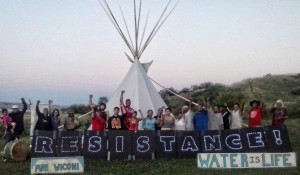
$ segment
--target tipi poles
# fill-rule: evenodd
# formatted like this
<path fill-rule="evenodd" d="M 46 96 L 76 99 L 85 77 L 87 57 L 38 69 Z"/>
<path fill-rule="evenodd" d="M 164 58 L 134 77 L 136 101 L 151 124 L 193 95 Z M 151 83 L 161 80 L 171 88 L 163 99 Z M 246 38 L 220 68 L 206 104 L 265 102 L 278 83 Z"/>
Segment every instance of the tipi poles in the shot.
<path fill-rule="evenodd" d="M 149 78 L 159 86 L 163 88 L 163 89 L 168 91 L 169 92 L 182 99 L 188 102 L 190 102 L 190 100 L 182 96 L 181 96 L 178 94 L 168 89 L 156 81 L 154 80 L 150 77 Z M 197 106 L 200 105 L 194 102 L 191 103 Z"/>

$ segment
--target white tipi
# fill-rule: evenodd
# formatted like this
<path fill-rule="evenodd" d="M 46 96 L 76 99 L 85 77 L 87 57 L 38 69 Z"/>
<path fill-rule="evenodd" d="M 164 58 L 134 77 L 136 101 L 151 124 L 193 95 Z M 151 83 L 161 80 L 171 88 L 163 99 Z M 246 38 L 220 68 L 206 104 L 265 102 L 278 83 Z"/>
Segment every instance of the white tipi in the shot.
<path fill-rule="evenodd" d="M 113 14 L 111 9 L 106 0 L 98 0 L 101 5 L 109 18 L 127 46 L 132 56 L 132 58 L 125 53 L 130 62 L 132 62 L 132 66 L 123 80 L 119 85 L 110 98 L 107 104 L 107 109 L 112 116 L 114 107 L 120 107 L 120 99 L 121 91 L 125 91 L 124 95 L 124 99 L 131 99 L 131 107 L 136 110 L 141 110 L 145 116 L 147 111 L 150 109 L 156 114 L 157 109 L 161 107 L 166 105 L 165 103 L 155 88 L 147 74 L 148 69 L 152 62 L 142 64 L 139 59 L 155 35 L 167 18 L 172 12 L 178 3 L 178 1 L 171 10 L 168 10 L 169 4 L 170 6 L 172 0 L 170 0 L 164 9 L 160 17 L 148 36 L 145 36 L 145 33 L 148 21 L 148 14 L 144 26 L 142 34 L 140 31 L 140 18 L 141 14 L 142 0 L 139 1 L 139 7 L 137 9 L 136 0 L 133 1 L 134 13 L 134 40 L 132 39 L 125 19 L 122 10 L 121 11 L 126 29 L 127 33 L 127 36 L 125 35 L 118 22 Z M 141 129 L 141 123 L 138 128 Z"/>

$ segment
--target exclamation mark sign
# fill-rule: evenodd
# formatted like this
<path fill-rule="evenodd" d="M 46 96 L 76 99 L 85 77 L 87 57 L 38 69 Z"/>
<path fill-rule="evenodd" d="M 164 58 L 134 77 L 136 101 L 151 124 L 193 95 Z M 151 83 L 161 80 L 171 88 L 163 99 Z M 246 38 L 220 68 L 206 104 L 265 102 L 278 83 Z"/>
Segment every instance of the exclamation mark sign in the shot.
<path fill-rule="evenodd" d="M 276 144 L 278 145 L 282 145 L 282 142 L 280 130 L 273 130 L 273 132 Z"/>

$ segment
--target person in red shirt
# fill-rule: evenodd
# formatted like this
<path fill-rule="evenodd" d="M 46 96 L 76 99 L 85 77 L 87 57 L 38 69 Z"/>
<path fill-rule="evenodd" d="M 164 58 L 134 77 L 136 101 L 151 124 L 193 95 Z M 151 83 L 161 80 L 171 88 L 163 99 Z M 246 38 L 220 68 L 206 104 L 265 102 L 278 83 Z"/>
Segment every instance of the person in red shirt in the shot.
<path fill-rule="evenodd" d="M 251 128 L 255 127 L 259 127 L 261 126 L 261 122 L 263 110 L 262 105 L 262 98 L 260 94 L 259 96 L 260 100 L 258 101 L 259 100 L 254 100 L 250 102 L 250 106 L 251 106 L 253 107 L 249 110 L 248 114 L 249 116 L 249 120 L 248 127 Z"/>
<path fill-rule="evenodd" d="M 104 105 L 102 104 L 101 103 L 100 108 L 93 106 L 92 101 L 93 95 L 90 95 L 89 98 L 89 104 L 92 112 L 91 116 L 92 130 L 95 131 L 105 131 L 106 125 L 106 116 L 107 116 L 104 110 L 105 110 L 105 103 Z"/>
<path fill-rule="evenodd" d="M 122 115 L 125 115 L 125 118 L 123 122 L 124 129 L 130 129 L 126 126 L 129 126 L 127 125 L 128 123 L 128 119 L 131 118 L 132 118 L 134 111 L 134 110 L 135 109 L 131 108 L 130 104 L 131 106 L 131 101 L 130 99 L 126 99 L 125 103 L 124 105 L 123 98 L 123 94 L 125 93 L 124 89 L 121 93 L 120 100 L 120 107 Z"/>
<path fill-rule="evenodd" d="M 285 118 L 286 120 L 288 117 L 287 111 L 283 104 L 283 101 L 281 100 L 276 100 L 278 101 L 274 102 L 270 110 L 270 113 L 272 113 L 272 125 L 275 126 L 280 126 L 284 125 Z"/>
<path fill-rule="evenodd" d="M 127 126 L 128 130 L 133 131 L 137 131 L 138 129 L 139 120 L 140 122 L 141 120 L 142 122 L 143 118 L 137 118 L 137 111 L 134 111 L 132 117 L 130 118 L 128 118 L 127 122 Z"/>

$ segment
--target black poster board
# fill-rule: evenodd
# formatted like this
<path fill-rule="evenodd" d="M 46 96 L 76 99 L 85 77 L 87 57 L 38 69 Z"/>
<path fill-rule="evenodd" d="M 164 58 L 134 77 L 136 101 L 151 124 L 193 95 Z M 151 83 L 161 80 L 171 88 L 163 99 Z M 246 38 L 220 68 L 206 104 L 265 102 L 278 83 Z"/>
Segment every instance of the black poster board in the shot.
<path fill-rule="evenodd" d="M 202 153 L 220 153 L 224 152 L 223 148 L 222 139 L 222 131 L 218 130 L 207 130 L 200 133 L 200 139 L 202 151 Z"/>
<path fill-rule="evenodd" d="M 34 133 L 32 141 L 31 153 L 31 157 L 36 157 L 34 158 L 41 157 L 55 157 L 56 155 L 56 147 L 57 137 L 57 133 L 55 130 L 54 132 L 50 131 L 41 131 L 35 130 Z"/>
<path fill-rule="evenodd" d="M 244 134 L 245 133 L 241 130 L 243 129 L 233 129 L 229 130 L 223 130 L 222 132 L 221 143 L 223 144 L 222 146 L 223 151 L 221 152 L 230 153 L 238 153 L 243 152 L 247 145 L 246 146 L 246 142 Z"/>
<path fill-rule="evenodd" d="M 265 127 L 266 135 L 268 143 L 268 152 L 292 152 L 292 150 L 291 146 L 287 129 L 285 125 L 281 126 L 267 126 Z"/>
<path fill-rule="evenodd" d="M 106 160 L 107 160 L 107 133 L 105 132 L 97 132 L 89 130 L 87 130 L 84 135 L 83 152 L 84 157 L 89 159 Z"/>
<path fill-rule="evenodd" d="M 266 136 L 264 132 L 264 128 L 262 127 L 257 127 L 255 128 L 244 128 L 243 130 L 244 134 L 244 138 L 243 142 L 245 143 L 244 152 L 266 152 L 267 150 L 267 145 Z"/>
<path fill-rule="evenodd" d="M 201 148 L 200 141 L 197 133 L 193 131 L 178 131 L 176 132 L 177 140 L 177 146 L 178 158 L 196 158 L 198 152 L 199 154 L 201 150 Z"/>
<path fill-rule="evenodd" d="M 133 133 L 132 146 L 132 153 L 134 157 L 134 159 L 154 159 L 155 155 L 155 136 L 156 132 L 154 131 L 138 131 Z"/>
<path fill-rule="evenodd" d="M 158 158 L 176 158 L 177 156 L 177 139 L 174 131 L 157 131 L 155 140 L 156 140 L 155 144 L 156 156 Z"/>
<path fill-rule="evenodd" d="M 108 132 L 108 153 L 107 158 L 108 160 L 121 159 L 132 159 L 130 158 L 131 154 L 131 145 L 132 135 L 132 131 L 124 130 L 112 130 Z"/>
<path fill-rule="evenodd" d="M 57 148 L 57 153 L 58 157 L 79 156 L 81 155 L 82 136 L 82 133 L 79 131 L 61 131 L 58 133 Z"/>

